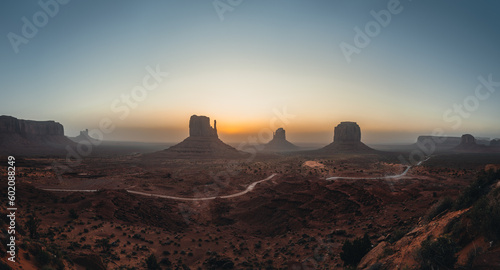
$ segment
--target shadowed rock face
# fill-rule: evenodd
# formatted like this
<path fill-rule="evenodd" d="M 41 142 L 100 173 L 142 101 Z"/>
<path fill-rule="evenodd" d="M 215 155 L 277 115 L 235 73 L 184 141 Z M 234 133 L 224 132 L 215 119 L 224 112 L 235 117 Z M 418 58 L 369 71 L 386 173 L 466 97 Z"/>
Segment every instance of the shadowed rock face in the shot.
<path fill-rule="evenodd" d="M 454 148 L 454 151 L 461 152 L 479 153 L 488 152 L 498 152 L 498 150 L 496 147 L 484 146 L 486 145 L 477 144 L 475 137 L 469 134 L 462 135 L 460 145 Z"/>
<path fill-rule="evenodd" d="M 151 155 L 154 157 L 187 159 L 219 158 L 233 158 L 246 157 L 245 153 L 239 151 L 223 142 L 218 138 L 216 126 L 216 122 L 214 119 L 214 127 L 210 127 L 210 117 L 193 115 L 190 119 L 189 124 L 189 137 L 180 143 L 160 152 L 154 153 Z"/>
<path fill-rule="evenodd" d="M 273 139 L 282 140 L 286 140 L 286 136 L 285 131 L 283 128 L 278 128 L 274 134 L 273 135 Z"/>
<path fill-rule="evenodd" d="M 342 122 L 334 128 L 334 142 L 330 144 L 319 150 L 318 149 L 319 153 L 350 153 L 371 152 L 375 151 L 361 142 L 361 132 L 360 128 L 356 122 Z"/>
<path fill-rule="evenodd" d="M 334 142 L 340 142 L 338 143 L 349 142 L 361 142 L 361 131 L 359 126 L 354 122 L 342 122 L 337 126 L 335 127 L 334 132 Z"/>
<path fill-rule="evenodd" d="M 55 135 L 64 136 L 64 130 L 63 126 L 59 123 L 52 121 L 40 121 L 22 120 L 9 116 L 0 116 L 0 133 L 4 133 L 17 134 L 24 136 L 37 135 Z"/>
<path fill-rule="evenodd" d="M 192 137 L 218 137 L 217 132 L 216 126 L 216 122 L 214 119 L 214 127 L 213 129 L 210 125 L 210 118 L 205 116 L 202 116 L 192 115 L 189 122 L 189 136 Z"/>
<path fill-rule="evenodd" d="M 461 140 L 461 145 L 476 145 L 476 141 L 474 137 L 475 136 L 473 136 L 469 134 L 464 134 L 466 135 L 462 135 Z"/>
<path fill-rule="evenodd" d="M 273 139 L 268 143 L 264 145 L 264 151 L 278 152 L 285 151 L 291 151 L 296 150 L 299 148 L 297 146 L 293 144 L 286 140 L 286 133 L 284 129 L 279 127 L 273 135 Z"/>
<path fill-rule="evenodd" d="M 65 153 L 65 147 L 68 145 L 73 145 L 74 143 L 64 136 L 64 129 L 61 124 L 53 121 L 41 121 L 23 120 L 8 116 L 0 116 L 0 154 L 14 154 L 30 156 L 31 155 L 57 155 Z"/>

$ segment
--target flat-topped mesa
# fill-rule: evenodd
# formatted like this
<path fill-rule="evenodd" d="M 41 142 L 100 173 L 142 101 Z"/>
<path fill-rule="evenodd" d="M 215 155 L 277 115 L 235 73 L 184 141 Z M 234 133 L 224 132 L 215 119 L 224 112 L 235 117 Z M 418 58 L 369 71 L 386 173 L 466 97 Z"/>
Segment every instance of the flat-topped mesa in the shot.
<path fill-rule="evenodd" d="M 63 155 L 67 152 L 64 147 L 74 145 L 74 142 L 68 139 L 64 134 L 64 129 L 62 125 L 54 121 L 42 121 L 24 120 L 9 116 L 0 116 L 0 155 L 20 155 L 24 156 L 43 155 Z"/>
<path fill-rule="evenodd" d="M 351 143 L 357 142 L 361 142 L 361 132 L 360 128 L 356 122 L 342 122 L 334 128 L 334 142 L 343 143 L 347 142 Z"/>
<path fill-rule="evenodd" d="M 361 142 L 361 130 L 356 122 L 350 122 L 346 121 L 342 122 L 334 128 L 334 141 L 330 144 L 316 151 L 320 153 L 332 153 L 330 154 L 339 153 L 372 153 L 375 151 Z"/>
<path fill-rule="evenodd" d="M 49 135 L 60 136 L 64 136 L 64 130 L 63 126 L 59 123 L 54 121 L 39 121 L 25 120 L 19 119 L 9 116 L 0 116 L 0 133 L 7 134 L 18 134 L 22 136 L 40 136 Z"/>
<path fill-rule="evenodd" d="M 189 136 L 192 137 L 213 137 L 218 138 L 216 124 L 216 120 L 214 120 L 214 125 L 213 129 L 210 125 L 210 118 L 206 116 L 202 116 L 192 115 L 189 122 Z"/>

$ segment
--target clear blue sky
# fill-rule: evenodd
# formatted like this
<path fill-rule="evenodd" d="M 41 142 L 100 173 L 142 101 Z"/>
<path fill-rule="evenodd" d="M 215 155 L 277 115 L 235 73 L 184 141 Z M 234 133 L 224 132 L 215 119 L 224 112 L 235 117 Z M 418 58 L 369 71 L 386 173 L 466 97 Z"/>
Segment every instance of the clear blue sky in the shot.
<path fill-rule="evenodd" d="M 471 96 L 479 83 L 478 77 L 492 75 L 494 81 L 500 82 L 500 1 L 448 1 L 400 0 L 397 12 L 358 54 L 352 54 L 350 64 L 341 50 L 341 43 L 355 45 L 355 27 L 362 29 L 375 19 L 369 12 L 387 10 L 391 1 L 373 1 L 289 0 L 285 1 L 245 0 L 219 16 L 212 1 L 70 1 L 66 4 L 58 4 L 58 11 L 44 23 L 44 8 L 36 1 L 5 0 L 0 3 L 0 84 L 1 90 L 0 113 L 26 119 L 58 121 L 64 125 L 67 135 L 74 136 L 79 130 L 97 128 L 101 119 L 109 117 L 117 127 L 106 139 L 177 142 L 187 136 L 188 117 L 193 114 L 206 115 L 218 120 L 219 135 L 226 141 L 240 141 L 269 127 L 276 110 L 285 110 L 296 117 L 283 125 L 290 141 L 329 143 L 332 139 L 334 126 L 345 120 L 358 122 L 363 132 L 363 141 L 370 143 L 413 142 L 418 134 L 429 134 L 436 128 L 443 128 L 448 135 L 471 133 L 477 136 L 500 137 L 500 87 L 457 124 L 457 112 L 449 113 L 447 122 L 442 115 Z M 169 75 L 123 116 L 116 108 L 125 105 L 119 98 L 141 84 L 149 67 L 158 67 Z M 38 19 L 37 34 L 29 38 L 23 37 L 24 17 L 31 23 Z M 13 47 L 11 33 L 27 39 Z M 54 1 L 42 0 L 43 3 L 58 3 Z"/>

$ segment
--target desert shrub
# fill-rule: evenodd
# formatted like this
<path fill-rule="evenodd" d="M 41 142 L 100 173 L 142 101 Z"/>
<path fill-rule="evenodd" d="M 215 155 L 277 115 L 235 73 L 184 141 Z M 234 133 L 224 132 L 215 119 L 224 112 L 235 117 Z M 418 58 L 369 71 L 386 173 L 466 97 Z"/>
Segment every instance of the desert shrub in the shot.
<path fill-rule="evenodd" d="M 431 221 L 433 218 L 446 211 L 452 208 L 454 204 L 453 200 L 449 197 L 445 197 L 445 198 L 437 202 L 431 209 L 427 215 L 426 218 L 427 221 Z"/>
<path fill-rule="evenodd" d="M 43 250 L 39 250 L 39 251 L 35 256 L 37 263 L 42 266 L 47 265 L 51 260 L 51 255 L 47 252 Z"/>
<path fill-rule="evenodd" d="M 77 219 L 79 216 L 76 211 L 75 209 L 70 209 L 69 212 L 69 217 L 72 219 Z"/>
<path fill-rule="evenodd" d="M 11 270 L 12 268 L 8 265 L 0 261 L 0 270 Z"/>
<path fill-rule="evenodd" d="M 151 254 L 145 261 L 147 269 L 150 270 L 161 270 L 161 268 L 157 261 L 156 256 L 153 254 Z"/>
<path fill-rule="evenodd" d="M 32 215 L 30 215 L 27 220 L 25 225 L 27 228 L 29 232 L 30 236 L 31 239 L 35 239 L 38 238 L 38 229 L 40 225 L 40 221 L 36 216 Z"/>
<path fill-rule="evenodd" d="M 356 238 L 352 243 L 348 240 L 345 241 L 340 256 L 346 266 L 356 266 L 361 260 L 370 250 L 372 246 L 371 241 L 366 233 L 363 238 Z"/>
<path fill-rule="evenodd" d="M 500 202 L 493 198 L 483 197 L 477 201 L 469 212 L 469 216 L 472 222 L 472 227 L 477 229 L 479 233 L 488 238 L 494 240 L 500 240 L 500 230 L 497 228 L 500 228 Z"/>
<path fill-rule="evenodd" d="M 496 181 L 500 176 L 500 172 L 487 171 L 489 172 L 483 172 L 478 175 L 476 180 L 467 187 L 460 195 L 455 202 L 454 209 L 459 210 L 467 208 L 471 206 L 480 198 L 488 193 L 490 189 L 492 184 L 496 182 Z"/>
<path fill-rule="evenodd" d="M 420 262 L 420 269 L 424 270 L 439 269 L 454 269 L 454 266 L 457 260 L 455 254 L 457 250 L 457 247 L 454 241 L 447 237 L 440 237 L 433 241 L 430 239 L 423 241 L 420 250 L 418 251 Z"/>
<path fill-rule="evenodd" d="M 202 264 L 209 270 L 227 270 L 234 269 L 234 262 L 230 259 L 226 257 L 223 257 L 219 255 L 218 256 L 216 252 L 214 252 L 210 254 L 212 255 Z"/>
<path fill-rule="evenodd" d="M 390 242 L 391 244 L 396 242 L 406 235 L 407 232 L 403 230 L 398 230 L 400 229 L 396 230 L 392 233 L 391 234 L 388 240 L 389 244 Z"/>

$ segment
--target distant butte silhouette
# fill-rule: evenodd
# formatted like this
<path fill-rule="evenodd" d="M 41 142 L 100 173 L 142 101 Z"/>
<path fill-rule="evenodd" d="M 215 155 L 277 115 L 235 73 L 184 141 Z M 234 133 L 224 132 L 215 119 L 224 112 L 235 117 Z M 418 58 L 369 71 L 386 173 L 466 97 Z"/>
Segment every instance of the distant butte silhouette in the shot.
<path fill-rule="evenodd" d="M 64 134 L 64 128 L 60 123 L 53 121 L 39 121 L 16 119 L 18 118 L 2 115 L 4 116 L 0 116 L 0 154 L 17 155 L 24 155 L 28 156 L 33 155 L 60 155 L 66 153 L 65 148 L 68 145 L 75 145 L 75 143 L 67 138 Z"/>
<path fill-rule="evenodd" d="M 455 152 L 476 153 L 495 153 L 500 152 L 500 147 L 496 146 L 494 141 L 491 141 L 490 145 L 488 145 L 478 144 L 476 139 L 473 135 L 469 134 L 464 134 L 461 138 L 461 142 L 458 146 L 453 149 Z"/>
<path fill-rule="evenodd" d="M 327 153 L 348 153 L 371 152 L 376 151 L 361 142 L 361 130 L 356 122 L 342 122 L 334 128 L 334 141 L 330 144 L 319 150 L 320 152 Z"/>
<path fill-rule="evenodd" d="M 189 137 L 180 143 L 162 151 L 155 153 L 167 158 L 191 159 L 206 158 L 233 158 L 244 157 L 246 153 L 237 150 L 221 141 L 218 137 L 216 123 L 214 119 L 214 127 L 210 127 L 210 118 L 206 116 L 191 115 L 189 123 Z"/>
<path fill-rule="evenodd" d="M 284 129 L 280 127 L 273 134 L 273 139 L 266 144 L 264 146 L 264 151 L 276 152 L 293 151 L 298 150 L 299 147 L 293 144 L 286 140 L 286 133 Z"/>

